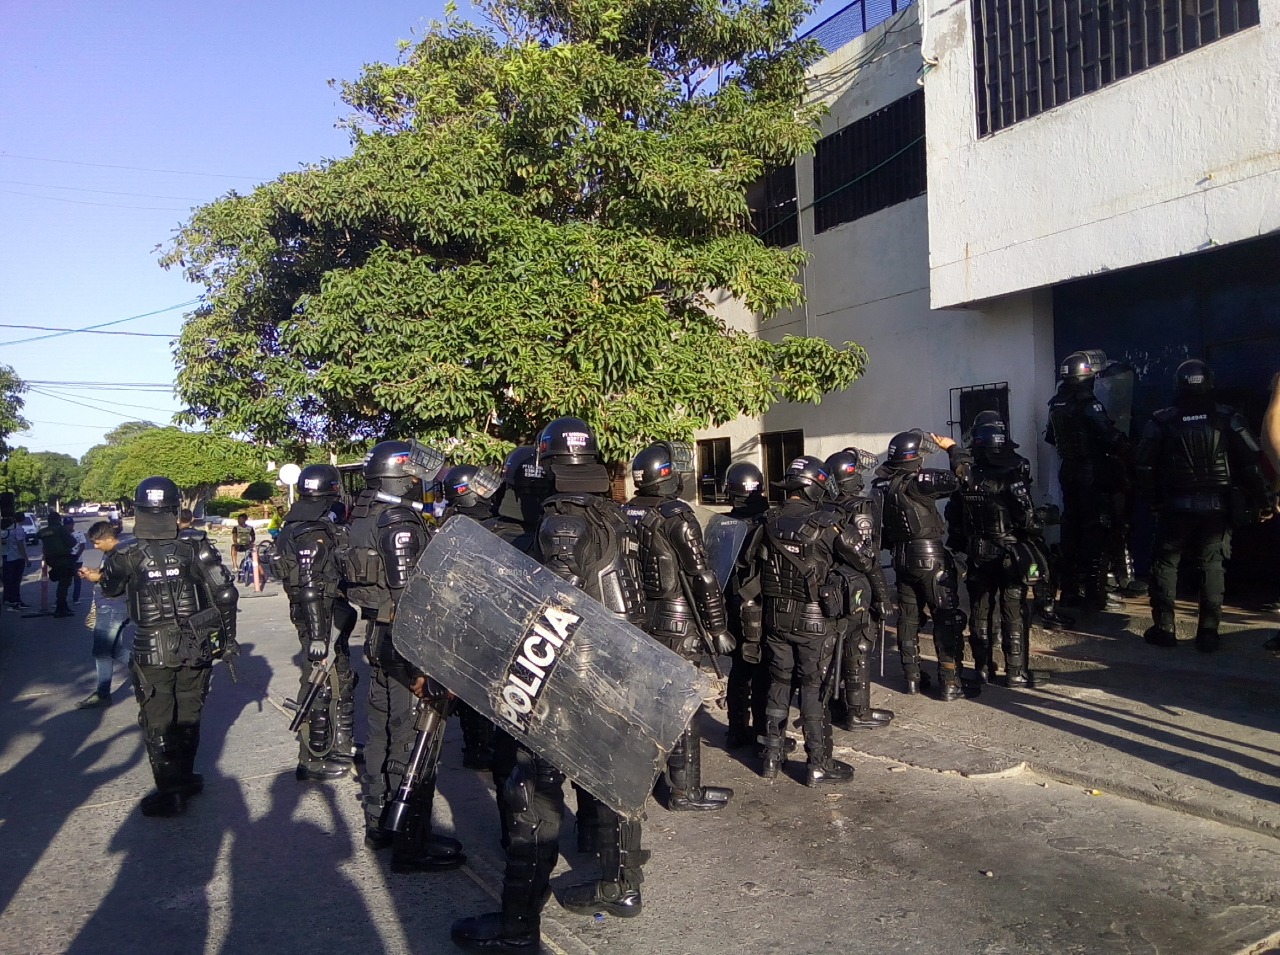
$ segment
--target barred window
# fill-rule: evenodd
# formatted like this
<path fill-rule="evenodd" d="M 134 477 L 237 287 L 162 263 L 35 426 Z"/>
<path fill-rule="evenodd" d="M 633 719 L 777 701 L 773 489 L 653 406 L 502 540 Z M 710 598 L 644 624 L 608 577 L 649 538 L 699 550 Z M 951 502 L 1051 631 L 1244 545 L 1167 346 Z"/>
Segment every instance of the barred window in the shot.
<path fill-rule="evenodd" d="M 730 503 L 725 491 L 725 479 L 731 463 L 731 447 L 729 438 L 717 438 L 697 441 L 698 490 L 698 502 L 705 505 L 713 505 Z"/>
<path fill-rule="evenodd" d="M 758 181 L 748 190 L 747 197 L 754 232 L 767 246 L 782 247 L 797 244 L 798 238 L 797 190 L 794 163 L 775 170 Z"/>
<path fill-rule="evenodd" d="M 814 161 L 815 232 L 820 233 L 837 225 L 857 219 L 926 193 L 925 116 L 923 90 L 918 90 L 822 139 L 817 144 Z"/>
<path fill-rule="evenodd" d="M 972 0 L 974 25 L 976 101 L 979 135 L 986 135 L 1260 22 L 1258 0 Z"/>

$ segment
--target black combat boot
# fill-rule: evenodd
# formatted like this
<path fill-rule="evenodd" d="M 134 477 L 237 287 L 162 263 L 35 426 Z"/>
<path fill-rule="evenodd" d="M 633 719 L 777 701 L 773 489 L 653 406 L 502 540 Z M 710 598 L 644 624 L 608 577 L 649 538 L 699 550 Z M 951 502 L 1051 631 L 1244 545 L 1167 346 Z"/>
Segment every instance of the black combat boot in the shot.
<path fill-rule="evenodd" d="M 456 945 L 468 952 L 539 952 L 540 913 L 549 892 L 549 878 L 558 857 L 558 825 L 545 840 L 541 838 L 543 828 L 519 831 L 513 840 L 514 848 L 508 853 L 503 882 L 502 911 L 456 921 L 451 928 L 451 937 Z"/>
<path fill-rule="evenodd" d="M 766 779 L 776 779 L 785 759 L 785 739 L 783 727 L 788 714 L 786 711 L 778 711 L 766 709 L 766 734 L 758 738 L 764 748 L 762 754 L 763 760 L 761 776 Z"/>
<path fill-rule="evenodd" d="M 1027 667 L 1027 647 L 1024 634 L 1016 630 L 1010 630 L 1005 639 L 1006 651 L 1007 685 L 1011 687 L 1030 687 L 1034 685 L 1033 677 Z"/>
<path fill-rule="evenodd" d="M 598 799 L 575 783 L 572 787 L 577 797 L 576 828 L 577 847 L 580 853 L 593 855 L 598 852 L 599 844 L 598 838 L 600 803 Z"/>
<path fill-rule="evenodd" d="M 1216 651 L 1220 645 L 1220 639 L 1218 630 L 1202 627 L 1197 630 L 1195 637 L 1195 645 L 1197 650 L 1203 653 L 1211 653 Z"/>
<path fill-rule="evenodd" d="M 466 860 L 461 844 L 455 839 L 437 835 L 432 831 L 431 816 L 435 784 L 422 781 L 413 797 L 408 816 L 402 829 L 393 836 L 391 870 L 396 873 L 429 872 L 453 869 L 462 866 Z M 366 843 L 370 839 L 366 832 Z"/>
<path fill-rule="evenodd" d="M 939 663 L 939 678 L 940 684 L 939 699 L 945 702 L 949 702 L 964 698 L 964 694 L 956 663 L 949 664 Z"/>
<path fill-rule="evenodd" d="M 602 805 L 600 813 L 599 851 L 601 880 L 569 886 L 558 895 L 560 905 L 570 911 L 584 915 L 604 913 L 623 918 L 637 917 L 642 912 L 642 899 L 639 887 L 643 881 L 643 864 L 648 861 L 649 853 L 641 848 L 641 828 L 639 823 L 624 821 L 611 809 Z"/>
<path fill-rule="evenodd" d="M 200 725 L 177 726 L 175 732 L 178 742 L 180 755 L 181 787 L 184 796 L 190 797 L 202 793 L 204 788 L 204 779 L 202 774 L 194 772 L 194 764 L 199 745 L 200 735 Z"/>
<path fill-rule="evenodd" d="M 334 717 L 337 709 L 333 704 L 333 689 L 328 681 L 318 691 L 302 729 L 298 764 L 294 777 L 300 781 L 335 779 L 347 774 L 351 768 L 351 760 L 339 758 L 336 749 L 336 733 Z M 309 683 L 309 677 L 304 677 L 299 699 L 303 699 Z"/>
<path fill-rule="evenodd" d="M 817 721 L 806 720 L 803 724 L 803 729 L 808 760 L 806 767 L 806 785 L 812 788 L 822 785 L 844 783 L 851 780 L 854 772 L 853 767 L 832 757 L 833 749 L 830 724 L 826 719 Z"/>
<path fill-rule="evenodd" d="M 724 787 L 702 786 L 701 781 L 701 739 L 693 728 L 687 728 L 673 749 L 668 762 L 667 780 L 670 792 L 667 807 L 670 811 L 716 811 L 724 808 L 732 797 L 734 790 Z"/>
<path fill-rule="evenodd" d="M 873 708 L 871 703 L 870 688 L 870 644 L 864 646 L 860 641 L 854 654 L 852 671 L 846 679 L 844 690 L 844 710 L 843 719 L 833 719 L 834 725 L 846 730 L 877 729 L 888 725 L 895 716 L 891 710 Z"/>
<path fill-rule="evenodd" d="M 454 922 L 451 928 L 451 939 L 458 948 L 466 952 L 535 953 L 540 952 L 540 919 L 536 917 L 522 920 L 508 919 L 499 911 L 478 916 L 460 919 Z"/>
<path fill-rule="evenodd" d="M 969 641 L 974 660 L 974 666 L 977 682 L 981 684 L 990 682 L 994 674 L 993 655 L 993 647 L 987 631 L 974 626 L 970 632 Z"/>
<path fill-rule="evenodd" d="M 1170 607 L 1157 607 L 1153 605 L 1152 611 L 1153 625 L 1144 632 L 1144 641 L 1150 645 L 1166 648 L 1172 648 L 1177 646 L 1176 628 L 1176 620 L 1174 610 Z"/>
<path fill-rule="evenodd" d="M 929 690 L 932 686 L 932 680 L 929 674 L 920 670 L 917 663 L 917 667 L 914 672 L 906 671 L 906 683 L 905 692 L 909 695 L 917 695 L 922 692 Z"/>
<path fill-rule="evenodd" d="M 180 743 L 175 731 L 150 735 L 145 742 L 157 789 L 142 798 L 140 805 L 141 814 L 150 817 L 170 817 L 185 814 L 187 799 L 183 785 Z"/>

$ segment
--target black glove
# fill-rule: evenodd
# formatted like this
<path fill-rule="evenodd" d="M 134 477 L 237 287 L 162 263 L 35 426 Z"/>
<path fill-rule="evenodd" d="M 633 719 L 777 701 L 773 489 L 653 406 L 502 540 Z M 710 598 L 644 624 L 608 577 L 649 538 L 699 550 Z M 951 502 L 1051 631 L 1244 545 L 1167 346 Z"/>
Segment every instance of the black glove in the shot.
<path fill-rule="evenodd" d="M 763 647 L 761 643 L 757 642 L 744 642 L 741 646 L 740 653 L 743 661 L 749 664 L 761 664 L 763 657 Z"/>
<path fill-rule="evenodd" d="M 326 641 L 319 639 L 309 641 L 306 649 L 307 659 L 310 662 L 319 662 L 324 660 L 328 655 L 328 645 Z"/>
<path fill-rule="evenodd" d="M 736 642 L 733 636 L 726 630 L 711 635 L 711 642 L 717 653 L 721 655 L 727 655 L 732 653 L 736 646 Z"/>
<path fill-rule="evenodd" d="M 214 659 L 220 660 L 226 665 L 233 682 L 238 682 L 238 676 L 234 662 L 241 652 L 238 642 L 233 638 L 222 643 L 214 652 Z"/>

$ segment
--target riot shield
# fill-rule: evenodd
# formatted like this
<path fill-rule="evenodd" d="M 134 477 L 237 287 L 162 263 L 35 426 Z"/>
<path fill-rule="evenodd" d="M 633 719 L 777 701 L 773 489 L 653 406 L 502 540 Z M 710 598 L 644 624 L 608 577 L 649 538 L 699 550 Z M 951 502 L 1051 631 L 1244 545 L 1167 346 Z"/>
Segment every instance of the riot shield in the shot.
<path fill-rule="evenodd" d="M 1124 362 L 1111 362 L 1101 373 L 1094 377 L 1094 393 L 1120 431 L 1126 435 L 1130 435 L 1132 420 L 1132 403 L 1136 377 L 1133 367 Z"/>
<path fill-rule="evenodd" d="M 699 706 L 717 695 L 714 683 L 689 662 L 613 615 L 599 603 L 466 517 L 451 519 L 428 545 L 398 603 L 393 631 L 396 649 L 408 660 L 618 812 L 638 818 L 658 772 Z"/>
<path fill-rule="evenodd" d="M 708 521 L 704 533 L 704 541 L 711 565 L 721 589 L 726 587 L 743 545 L 751 532 L 752 526 L 745 521 L 722 514 L 717 514 Z"/>

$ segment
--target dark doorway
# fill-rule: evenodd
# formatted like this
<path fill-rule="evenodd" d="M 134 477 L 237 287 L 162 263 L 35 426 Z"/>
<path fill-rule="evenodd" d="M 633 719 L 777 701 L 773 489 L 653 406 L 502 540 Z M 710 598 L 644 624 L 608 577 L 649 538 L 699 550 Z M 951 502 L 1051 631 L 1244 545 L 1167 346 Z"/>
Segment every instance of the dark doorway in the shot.
<path fill-rule="evenodd" d="M 794 430 L 767 433 L 763 433 L 760 438 L 764 453 L 764 473 L 768 487 L 768 496 L 771 501 L 780 502 L 784 496 L 784 492 L 773 486 L 775 482 L 781 481 L 790 462 L 804 454 L 804 435 L 802 430 Z"/>

